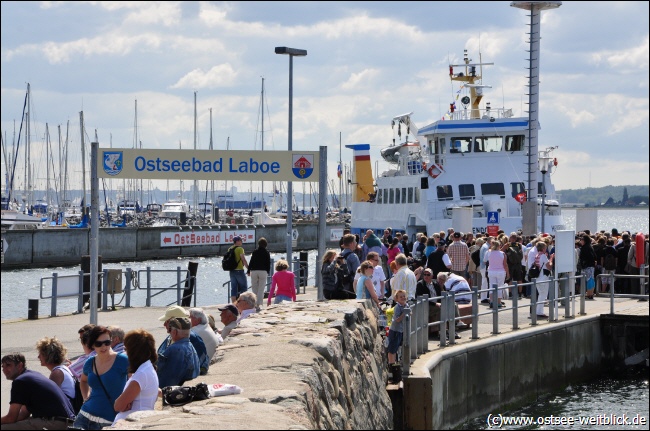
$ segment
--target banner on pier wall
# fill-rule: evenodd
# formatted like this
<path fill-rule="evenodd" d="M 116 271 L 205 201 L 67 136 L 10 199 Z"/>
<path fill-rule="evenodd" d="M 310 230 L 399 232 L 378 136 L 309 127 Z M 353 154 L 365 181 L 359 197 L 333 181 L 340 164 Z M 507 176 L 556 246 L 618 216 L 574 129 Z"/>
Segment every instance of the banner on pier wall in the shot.
<path fill-rule="evenodd" d="M 255 244 L 255 230 L 235 230 L 221 231 L 204 229 L 202 230 L 192 230 L 165 232 L 161 233 L 161 238 L 160 247 L 167 247 L 203 246 L 207 245 L 232 245 L 234 236 L 241 236 L 243 244 L 250 243 Z"/>

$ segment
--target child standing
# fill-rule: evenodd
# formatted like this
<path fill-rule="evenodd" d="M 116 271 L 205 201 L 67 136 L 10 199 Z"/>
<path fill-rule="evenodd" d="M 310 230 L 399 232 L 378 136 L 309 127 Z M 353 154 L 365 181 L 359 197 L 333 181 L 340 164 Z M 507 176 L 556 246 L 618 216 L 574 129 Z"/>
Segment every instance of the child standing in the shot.
<path fill-rule="evenodd" d="M 393 297 L 397 303 L 394 307 L 394 312 L 392 322 L 389 330 L 388 341 L 388 361 L 389 367 L 395 363 L 396 361 L 397 352 L 402 343 L 403 337 L 403 320 L 406 314 L 410 312 L 410 308 L 407 302 L 407 295 L 405 290 L 400 289 L 395 292 Z"/>

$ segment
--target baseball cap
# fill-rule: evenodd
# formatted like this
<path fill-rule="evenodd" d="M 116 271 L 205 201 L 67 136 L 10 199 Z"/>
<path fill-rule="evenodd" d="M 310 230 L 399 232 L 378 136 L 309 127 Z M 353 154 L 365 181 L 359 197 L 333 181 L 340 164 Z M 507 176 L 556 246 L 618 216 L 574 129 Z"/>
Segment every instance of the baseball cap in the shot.
<path fill-rule="evenodd" d="M 231 304 L 229 304 L 223 307 L 217 309 L 219 310 L 222 311 L 228 310 L 232 312 L 235 316 L 239 316 L 239 312 L 235 305 Z"/>
<path fill-rule="evenodd" d="M 460 232 L 454 232 L 453 237 L 456 238 L 460 238 L 462 236 Z"/>
<path fill-rule="evenodd" d="M 174 328 L 182 330 L 186 330 L 191 329 L 191 323 L 188 317 L 175 317 L 169 320 L 168 326 L 171 328 Z"/>
<path fill-rule="evenodd" d="M 240 241 L 242 241 L 242 238 L 239 236 L 235 236 L 233 239 L 233 243 Z"/>
<path fill-rule="evenodd" d="M 442 247 L 446 246 L 446 242 L 442 241 L 441 241 L 438 243 L 438 247 Z"/>
<path fill-rule="evenodd" d="M 176 305 L 168 308 L 163 316 L 159 317 L 158 321 L 159 320 L 162 321 L 166 321 L 172 318 L 177 317 L 187 317 L 189 314 L 183 307 Z"/>

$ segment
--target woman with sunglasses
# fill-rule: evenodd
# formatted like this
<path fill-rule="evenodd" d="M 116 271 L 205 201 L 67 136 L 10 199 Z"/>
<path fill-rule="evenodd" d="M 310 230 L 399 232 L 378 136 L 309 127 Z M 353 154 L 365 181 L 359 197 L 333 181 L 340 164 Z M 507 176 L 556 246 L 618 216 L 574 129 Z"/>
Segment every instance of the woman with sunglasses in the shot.
<path fill-rule="evenodd" d="M 129 363 L 126 355 L 122 353 L 118 354 L 111 349 L 112 334 L 106 326 L 96 326 L 90 331 L 87 345 L 96 352 L 96 356 L 87 360 L 84 366 L 80 381 L 80 387 L 85 401 L 74 423 L 75 428 L 90 430 L 97 430 L 112 425 L 116 415 L 114 408 L 114 402 L 121 394 L 126 382 Z"/>

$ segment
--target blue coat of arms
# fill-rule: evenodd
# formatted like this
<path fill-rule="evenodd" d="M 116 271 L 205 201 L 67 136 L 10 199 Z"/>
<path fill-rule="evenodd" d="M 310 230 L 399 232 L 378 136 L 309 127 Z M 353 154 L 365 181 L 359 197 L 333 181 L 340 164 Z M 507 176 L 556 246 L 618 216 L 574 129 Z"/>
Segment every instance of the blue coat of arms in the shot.
<path fill-rule="evenodd" d="M 122 171 L 123 165 L 123 151 L 103 151 L 103 168 L 105 172 L 109 175 L 113 176 L 117 175 Z"/>

